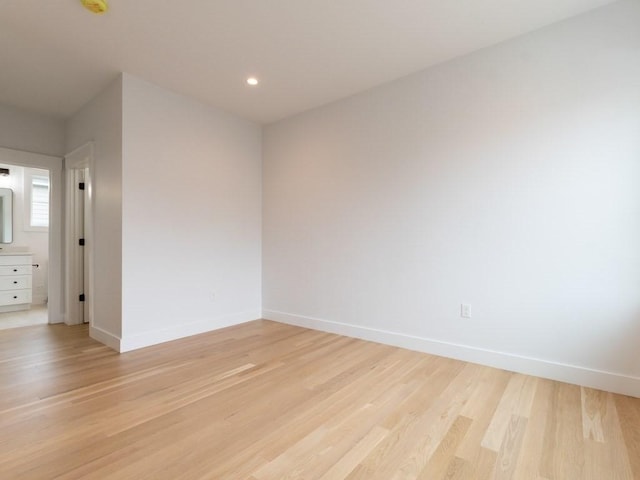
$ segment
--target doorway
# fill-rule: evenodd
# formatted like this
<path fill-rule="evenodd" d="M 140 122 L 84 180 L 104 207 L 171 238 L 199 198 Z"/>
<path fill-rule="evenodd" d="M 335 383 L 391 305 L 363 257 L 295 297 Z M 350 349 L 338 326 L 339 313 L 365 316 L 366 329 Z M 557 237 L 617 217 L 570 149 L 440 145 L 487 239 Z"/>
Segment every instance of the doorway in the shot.
<path fill-rule="evenodd" d="M 64 320 L 62 289 L 62 166 L 62 158 L 4 148 L 0 148 L 0 161 L 2 165 L 0 187 L 7 189 L 12 202 L 11 209 L 3 208 L 3 242 L 0 246 L 0 251 L 4 257 L 2 263 L 6 264 L 3 268 L 2 284 L 8 300 L 3 308 L 1 329 L 41 323 L 60 323 Z M 10 228 L 11 234 L 8 238 L 5 233 Z"/>
<path fill-rule="evenodd" d="M 49 207 L 49 172 L 47 170 L 2 163 L 0 167 L 0 220 L 0 329 L 43 324 L 48 323 L 47 307 L 49 254 L 48 249 Z"/>
<path fill-rule="evenodd" d="M 65 179 L 66 193 L 65 212 L 66 224 L 65 249 L 66 293 L 65 298 L 66 313 L 65 324 L 74 325 L 85 323 L 92 324 L 92 287 L 93 283 L 92 252 L 93 245 L 92 202 L 92 187 L 91 176 L 93 169 L 93 143 L 89 142 L 65 156 Z"/>

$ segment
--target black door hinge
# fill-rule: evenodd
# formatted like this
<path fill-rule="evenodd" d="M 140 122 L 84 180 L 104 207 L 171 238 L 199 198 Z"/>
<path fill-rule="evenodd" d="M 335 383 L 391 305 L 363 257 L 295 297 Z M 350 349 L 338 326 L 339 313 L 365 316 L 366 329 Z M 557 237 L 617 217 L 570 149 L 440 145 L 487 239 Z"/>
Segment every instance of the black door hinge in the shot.
<path fill-rule="evenodd" d="M 80 239 L 79 240 L 79 245 L 81 246 L 85 246 L 85 240 L 86 239 L 82 238 Z"/>
<path fill-rule="evenodd" d="M 85 190 L 85 183 L 80 181 L 78 186 L 80 190 Z"/>
<path fill-rule="evenodd" d="M 84 302 L 85 300 L 85 294 L 80 294 L 79 296 L 79 300 L 80 302 Z"/>

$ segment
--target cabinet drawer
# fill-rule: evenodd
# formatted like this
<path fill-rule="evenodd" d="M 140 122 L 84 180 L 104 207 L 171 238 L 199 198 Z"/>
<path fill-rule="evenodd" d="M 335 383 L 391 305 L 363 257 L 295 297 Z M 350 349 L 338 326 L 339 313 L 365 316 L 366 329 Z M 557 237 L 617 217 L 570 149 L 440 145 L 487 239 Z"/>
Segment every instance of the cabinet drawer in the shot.
<path fill-rule="evenodd" d="M 0 265 L 0 276 L 11 275 L 31 275 L 33 266 L 29 265 L 14 265 L 8 266 Z"/>
<path fill-rule="evenodd" d="M 0 277 L 0 291 L 11 290 L 30 289 L 32 285 L 32 278 L 29 274 L 28 276 L 8 276 Z"/>
<path fill-rule="evenodd" d="M 32 255 L 0 255 L 0 265 L 32 265 Z"/>
<path fill-rule="evenodd" d="M 30 289 L 26 290 L 20 290 L 0 292 L 0 305 L 28 304 L 32 303 L 32 293 Z"/>

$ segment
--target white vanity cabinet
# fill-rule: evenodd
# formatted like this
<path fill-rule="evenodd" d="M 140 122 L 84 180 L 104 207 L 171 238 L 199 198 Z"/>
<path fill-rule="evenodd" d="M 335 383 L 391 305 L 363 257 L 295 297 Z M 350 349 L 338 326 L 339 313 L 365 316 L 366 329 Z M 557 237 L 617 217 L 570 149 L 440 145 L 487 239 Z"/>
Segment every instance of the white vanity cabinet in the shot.
<path fill-rule="evenodd" d="M 0 253 L 0 312 L 5 312 L 30 309 L 32 300 L 32 255 L 27 253 Z"/>

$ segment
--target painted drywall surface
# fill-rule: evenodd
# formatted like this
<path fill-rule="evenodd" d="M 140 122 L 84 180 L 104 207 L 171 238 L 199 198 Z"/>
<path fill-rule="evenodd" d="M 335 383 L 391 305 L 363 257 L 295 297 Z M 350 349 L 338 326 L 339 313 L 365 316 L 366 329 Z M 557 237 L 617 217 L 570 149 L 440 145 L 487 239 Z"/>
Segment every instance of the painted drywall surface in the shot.
<path fill-rule="evenodd" d="M 10 106 L 0 104 L 0 147 L 8 148 L 30 152 L 58 156 L 64 155 L 65 124 L 64 120 L 40 115 Z"/>
<path fill-rule="evenodd" d="M 94 296 L 93 301 L 94 315 L 92 329 L 102 335 L 100 339 L 105 342 L 105 335 L 115 343 L 121 336 L 122 277 L 122 79 L 120 75 L 110 86 L 86 105 L 68 121 L 66 151 L 70 152 L 90 141 L 94 142 L 94 170 L 92 180 L 94 207 L 93 216 L 94 220 Z"/>
<path fill-rule="evenodd" d="M 640 295 L 640 134 L 640 3 L 622 2 L 265 128 L 263 156 L 263 305 L 264 317 L 325 326 L 334 321 L 336 330 L 377 331 L 477 349 L 618 374 L 640 393 Z M 460 318 L 460 304 L 472 305 L 472 319 Z"/>
<path fill-rule="evenodd" d="M 130 349 L 261 317 L 261 127 L 125 74 L 124 78 L 123 173 L 123 349 Z"/>
<path fill-rule="evenodd" d="M 10 175 L 0 177 L 0 188 L 10 188 L 13 192 L 13 242 L 9 244 L 0 246 L 6 249 L 12 249 L 23 248 L 33 254 L 33 263 L 39 266 L 33 269 L 32 282 L 32 304 L 45 304 L 48 297 L 48 270 L 49 258 L 48 251 L 49 236 L 47 231 L 35 231 L 24 228 L 28 221 L 29 210 L 25 202 L 25 167 L 1 164 L 0 167 L 10 168 Z M 38 169 L 37 173 L 46 172 Z"/>

